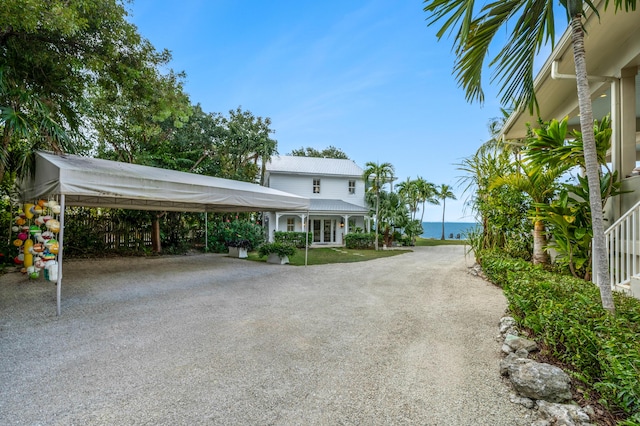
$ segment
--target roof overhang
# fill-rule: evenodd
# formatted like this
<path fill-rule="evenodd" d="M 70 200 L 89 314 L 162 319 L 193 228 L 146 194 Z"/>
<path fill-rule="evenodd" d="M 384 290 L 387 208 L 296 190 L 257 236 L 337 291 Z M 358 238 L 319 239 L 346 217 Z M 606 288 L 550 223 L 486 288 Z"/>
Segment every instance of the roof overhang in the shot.
<path fill-rule="evenodd" d="M 640 67 L 640 11 L 620 11 L 616 13 L 611 5 L 605 12 L 603 8 L 604 2 L 597 3 L 600 18 L 593 13 L 588 13 L 585 19 L 585 46 L 587 67 L 592 95 L 594 114 L 594 118 L 600 118 L 610 112 L 610 77 L 620 78 L 622 69 L 635 68 Z M 576 83 L 575 79 L 552 79 L 552 69 L 556 61 L 558 74 L 575 75 L 575 70 L 570 29 L 568 29 L 557 43 L 556 47 L 542 67 L 534 82 L 534 86 L 539 108 L 539 115 L 524 108 L 511 114 L 504 126 L 501 135 L 508 140 L 520 139 L 526 137 L 528 123 L 535 125 L 540 117 L 544 121 L 569 117 L 569 123 L 577 125 L 579 121 Z M 640 106 L 640 89 L 636 94 Z"/>

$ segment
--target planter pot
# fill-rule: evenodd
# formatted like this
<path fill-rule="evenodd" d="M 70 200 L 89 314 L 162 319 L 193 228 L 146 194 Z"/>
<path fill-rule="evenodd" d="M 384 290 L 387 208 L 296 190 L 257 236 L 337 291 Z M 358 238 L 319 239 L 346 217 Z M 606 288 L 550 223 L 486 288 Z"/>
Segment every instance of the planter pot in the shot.
<path fill-rule="evenodd" d="M 270 253 L 272 254 L 269 254 L 267 259 L 267 263 L 278 264 L 288 264 L 289 262 L 288 256 L 279 256 L 279 255 L 275 253 Z"/>
<path fill-rule="evenodd" d="M 247 250 L 246 248 L 236 247 L 228 247 L 229 251 L 229 255 L 230 257 L 241 258 L 246 258 L 248 257 Z"/>

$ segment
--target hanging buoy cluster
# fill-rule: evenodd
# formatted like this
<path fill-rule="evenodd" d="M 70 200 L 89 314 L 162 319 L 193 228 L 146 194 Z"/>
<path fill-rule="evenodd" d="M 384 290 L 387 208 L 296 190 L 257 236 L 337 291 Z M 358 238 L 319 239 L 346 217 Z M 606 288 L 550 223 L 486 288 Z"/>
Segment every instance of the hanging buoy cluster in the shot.
<path fill-rule="evenodd" d="M 60 230 L 60 223 L 58 219 L 61 209 L 56 200 L 41 200 L 36 203 L 24 203 L 23 210 L 14 219 L 12 230 L 18 237 L 12 242 L 17 248 L 18 252 L 13 262 L 21 268 L 21 272 L 28 275 L 30 279 L 36 279 L 40 277 L 40 272 L 44 270 L 44 278 L 49 281 L 57 281 L 58 267 L 57 258 L 59 247 L 57 236 Z"/>

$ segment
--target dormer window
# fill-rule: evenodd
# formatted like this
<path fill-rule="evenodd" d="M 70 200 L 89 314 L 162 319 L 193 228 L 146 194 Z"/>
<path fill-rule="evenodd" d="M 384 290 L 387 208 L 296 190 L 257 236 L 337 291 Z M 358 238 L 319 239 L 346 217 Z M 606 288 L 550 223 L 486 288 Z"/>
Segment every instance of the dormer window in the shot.
<path fill-rule="evenodd" d="M 313 179 L 313 193 L 315 194 L 319 194 L 320 192 L 320 179 Z"/>
<path fill-rule="evenodd" d="M 348 190 L 349 194 L 355 194 L 356 192 L 356 181 L 354 180 L 349 180 L 348 183 Z"/>

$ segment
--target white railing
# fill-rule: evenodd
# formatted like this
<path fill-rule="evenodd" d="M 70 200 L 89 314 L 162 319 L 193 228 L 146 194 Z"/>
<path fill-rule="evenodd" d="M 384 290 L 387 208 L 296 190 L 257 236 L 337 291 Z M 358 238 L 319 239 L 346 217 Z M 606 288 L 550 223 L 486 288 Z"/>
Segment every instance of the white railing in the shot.
<path fill-rule="evenodd" d="M 629 210 L 605 231 L 606 246 L 609 259 L 609 269 L 610 283 L 613 289 L 623 289 L 628 288 L 631 278 L 640 274 L 640 201 L 634 207 Z M 597 273 L 594 260 L 593 275 L 595 280 Z"/>

